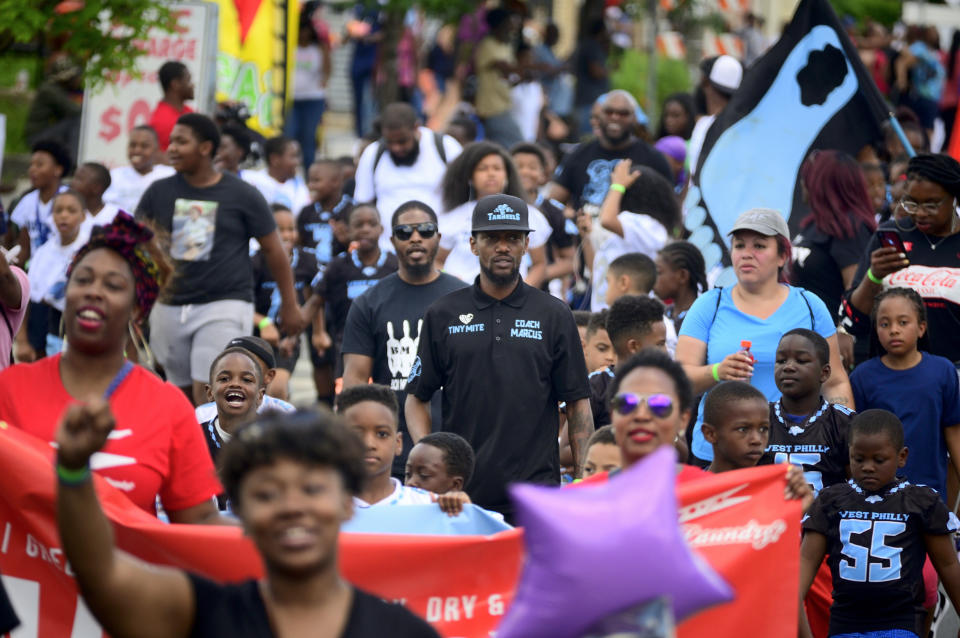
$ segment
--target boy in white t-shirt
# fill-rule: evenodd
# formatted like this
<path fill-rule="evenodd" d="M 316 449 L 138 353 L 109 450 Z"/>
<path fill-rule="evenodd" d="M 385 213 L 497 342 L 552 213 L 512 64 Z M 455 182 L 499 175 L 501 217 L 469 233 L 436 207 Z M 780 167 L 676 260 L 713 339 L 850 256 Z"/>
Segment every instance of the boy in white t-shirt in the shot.
<path fill-rule="evenodd" d="M 364 461 L 367 479 L 361 493 L 353 498 L 355 507 L 362 508 L 396 505 L 413 505 L 434 503 L 437 499 L 433 493 L 418 488 L 405 486 L 391 475 L 393 459 L 402 453 L 402 439 L 398 429 L 398 404 L 395 392 L 386 386 L 375 384 L 353 386 L 343 390 L 337 398 L 337 410 L 349 427 L 362 439 L 365 450 Z"/>
<path fill-rule="evenodd" d="M 128 136 L 127 155 L 130 165 L 115 168 L 110 171 L 111 183 L 103 195 L 103 201 L 133 215 L 141 197 L 149 185 L 159 179 L 173 175 L 175 171 L 172 167 L 156 163 L 159 156 L 159 145 L 157 135 L 154 129 L 147 125 L 141 125 L 132 129 Z"/>
<path fill-rule="evenodd" d="M 265 171 L 243 171 L 241 178 L 255 187 L 262 194 L 269 205 L 278 204 L 290 209 L 296 217 L 304 207 L 312 202 L 305 180 L 296 173 L 301 163 L 300 145 L 297 141 L 285 136 L 277 136 L 267 140 L 264 145 L 264 154 L 267 167 Z"/>
<path fill-rule="evenodd" d="M 33 189 L 25 194 L 19 201 L 11 214 L 10 219 L 19 229 L 19 243 L 22 249 L 16 261 L 20 264 L 27 264 L 33 252 L 43 244 L 56 232 L 51 213 L 54 196 L 62 189 L 61 181 L 70 171 L 72 164 L 68 151 L 59 143 L 48 140 L 40 140 L 33 145 L 28 170 L 28 176 Z"/>
<path fill-rule="evenodd" d="M 119 211 L 116 205 L 104 203 L 102 198 L 106 190 L 110 187 L 111 181 L 110 173 L 104 165 L 93 162 L 87 162 L 78 167 L 70 185 L 72 189 L 78 192 L 83 198 L 87 212 L 93 220 L 93 225 L 101 226 L 110 225 Z"/>

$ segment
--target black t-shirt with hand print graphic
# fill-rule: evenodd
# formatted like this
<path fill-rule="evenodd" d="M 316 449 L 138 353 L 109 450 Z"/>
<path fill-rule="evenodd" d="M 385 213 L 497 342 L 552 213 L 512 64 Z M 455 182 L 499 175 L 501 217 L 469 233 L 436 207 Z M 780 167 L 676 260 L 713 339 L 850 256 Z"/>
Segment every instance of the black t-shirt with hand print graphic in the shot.
<path fill-rule="evenodd" d="M 400 423 L 404 444 L 404 454 L 395 459 L 393 471 L 394 476 L 401 476 L 412 442 L 406 429 L 402 407 L 406 396 L 404 389 L 417 353 L 420 329 L 424 312 L 434 301 L 450 292 L 466 287 L 466 283 L 456 277 L 443 273 L 432 282 L 422 285 L 413 285 L 405 282 L 395 273 L 384 278 L 354 301 L 348 313 L 343 337 L 342 354 L 362 354 L 373 359 L 372 382 L 388 386 L 395 390 L 401 407 Z M 441 423 L 439 393 L 432 402 L 434 423 Z"/>

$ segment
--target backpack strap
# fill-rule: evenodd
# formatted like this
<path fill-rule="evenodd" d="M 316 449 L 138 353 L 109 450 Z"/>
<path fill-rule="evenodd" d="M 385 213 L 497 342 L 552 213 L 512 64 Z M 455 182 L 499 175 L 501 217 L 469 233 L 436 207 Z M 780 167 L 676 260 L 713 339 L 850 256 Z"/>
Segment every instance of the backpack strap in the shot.
<path fill-rule="evenodd" d="M 442 162 L 446 165 L 447 163 L 447 159 L 443 141 L 443 134 L 433 130 L 434 142 L 440 158 Z"/>
<path fill-rule="evenodd" d="M 811 305 L 805 294 L 805 289 L 799 288 L 799 292 L 801 297 L 804 301 L 806 305 L 808 311 L 809 317 L 811 324 L 811 330 L 815 330 L 815 318 L 813 310 Z"/>
<path fill-rule="evenodd" d="M 719 307 L 721 302 L 722 294 L 723 287 L 716 287 L 713 289 L 717 291 L 716 299 L 716 303 L 713 315 L 711 319 L 710 326 L 708 326 L 708 332 L 715 320 L 718 313 Z"/>
<path fill-rule="evenodd" d="M 436 131 L 432 131 L 435 145 L 440 158 L 445 166 L 447 163 L 446 153 L 443 141 L 443 134 Z M 378 147 L 373 164 L 372 171 L 374 173 L 381 159 L 386 152 L 385 140 L 382 138 L 377 141 Z"/>

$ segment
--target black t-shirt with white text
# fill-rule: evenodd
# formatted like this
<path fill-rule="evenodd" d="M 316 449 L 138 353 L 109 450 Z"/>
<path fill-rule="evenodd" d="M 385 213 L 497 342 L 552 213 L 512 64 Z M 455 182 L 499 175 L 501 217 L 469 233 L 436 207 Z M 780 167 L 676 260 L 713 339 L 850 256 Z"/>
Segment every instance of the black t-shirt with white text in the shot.
<path fill-rule="evenodd" d="M 924 590 L 922 571 L 926 557 L 925 534 L 934 535 L 950 534 L 958 529 L 957 519 L 948 510 L 934 490 L 899 479 L 877 492 L 866 492 L 852 480 L 824 488 L 814 502 L 803 522 L 803 532 L 813 531 L 825 535 L 833 585 L 833 601 L 830 611 L 829 635 L 900 629 L 921 635 L 925 612 L 923 608 Z"/>
<path fill-rule="evenodd" d="M 372 382 L 390 387 L 397 392 L 398 404 L 403 407 L 406 395 L 404 389 L 417 355 L 422 319 L 426 309 L 439 298 L 455 290 L 467 287 L 466 283 L 454 276 L 444 273 L 428 284 L 415 285 L 404 282 L 396 272 L 382 279 L 353 302 L 348 313 L 343 335 L 341 353 L 365 355 L 373 360 Z M 404 414 L 400 412 L 400 429 L 403 435 L 404 453 L 394 459 L 394 476 L 402 475 L 412 442 L 406 429 Z M 439 424 L 441 415 L 439 395 L 435 395 L 432 410 L 434 418 Z"/>
<path fill-rule="evenodd" d="M 805 477 L 816 495 L 822 489 L 847 480 L 846 468 L 849 463 L 849 427 L 855 413 L 844 406 L 821 401 L 821 405 L 817 412 L 808 417 L 799 418 L 784 412 L 779 401 L 770 403 L 770 430 L 768 446 L 758 464 L 789 463 L 802 466 Z"/>
<path fill-rule="evenodd" d="M 160 302 L 175 305 L 200 304 L 227 299 L 252 301 L 252 266 L 249 251 L 249 240 L 271 234 L 277 226 L 263 196 L 254 187 L 231 174 L 223 173 L 216 184 L 203 188 L 192 187 L 179 173 L 153 182 L 145 191 L 137 207 L 136 219 L 152 221 L 170 234 L 170 254 L 175 266 L 175 273 L 168 288 L 161 293 Z"/>
<path fill-rule="evenodd" d="M 343 214 L 353 201 L 344 194 L 338 203 L 330 210 L 324 210 L 319 203 L 313 203 L 306 206 L 301 210 L 297 218 L 297 227 L 300 243 L 306 251 L 312 253 L 320 266 L 325 266 L 336 256 L 344 252 L 348 248 L 336 240 L 330 220 L 341 220 Z"/>
<path fill-rule="evenodd" d="M 475 449 L 478 464 L 466 490 L 476 504 L 508 514 L 512 512 L 505 485 L 517 481 L 559 485 L 558 404 L 590 397 L 583 351 L 571 310 L 561 301 L 522 282 L 504 299 L 498 300 L 481 291 L 478 277 L 473 285 L 441 297 L 427 309 L 420 334 L 419 350 L 406 390 L 426 403 L 437 390 L 443 388 L 443 430 L 455 432 L 468 440 Z"/>
<path fill-rule="evenodd" d="M 335 344 L 341 344 L 344 327 L 352 302 L 383 278 L 397 270 L 398 262 L 395 254 L 381 251 L 376 263 L 365 267 L 356 252 L 343 254 L 333 259 L 313 286 L 313 293 L 320 295 L 327 305 L 327 332 Z"/>
<path fill-rule="evenodd" d="M 625 159 L 631 159 L 634 167 L 642 166 L 652 168 L 673 183 L 673 175 L 668 163 L 661 153 L 643 141 L 638 139 L 630 146 L 620 149 L 606 149 L 596 140 L 582 144 L 562 161 L 556 170 L 553 180 L 570 192 L 569 203 L 576 209 L 585 204 L 600 205 L 609 189 L 611 172 L 618 162 Z"/>
<path fill-rule="evenodd" d="M 188 572 L 193 589 L 195 616 L 190 636 L 196 638 L 207 638 L 215 636 L 229 636 L 233 638 L 274 638 L 271 622 L 257 582 L 253 580 L 235 584 L 220 584 Z M 439 634 L 426 622 L 401 606 L 385 602 L 354 587 L 352 601 L 343 631 L 339 634 L 339 638 L 381 638 L 388 636 L 395 638 L 439 638 Z"/>
<path fill-rule="evenodd" d="M 871 233 L 864 223 L 859 223 L 853 237 L 844 239 L 831 237 L 822 232 L 814 224 L 803 228 L 793 243 L 793 259 L 791 275 L 791 284 L 814 293 L 824 302 L 831 313 L 838 312 L 844 290 L 842 269 L 858 264 L 870 240 Z"/>

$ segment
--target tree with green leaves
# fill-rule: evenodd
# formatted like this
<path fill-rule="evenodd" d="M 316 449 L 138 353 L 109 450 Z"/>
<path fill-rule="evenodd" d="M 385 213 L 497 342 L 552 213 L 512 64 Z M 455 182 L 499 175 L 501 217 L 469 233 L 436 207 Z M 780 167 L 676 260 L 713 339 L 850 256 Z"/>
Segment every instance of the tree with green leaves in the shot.
<path fill-rule="evenodd" d="M 121 72 L 133 73 L 138 59 L 144 53 L 137 44 L 147 39 L 147 33 L 156 28 L 169 33 L 175 28 L 175 17 L 168 4 L 155 0 L 0 0 L 0 55 L 17 44 L 36 45 L 41 50 L 56 50 L 65 52 L 85 69 L 85 86 L 95 86 Z"/>
<path fill-rule="evenodd" d="M 369 0 L 365 3 L 373 8 L 379 8 L 384 14 L 383 28 L 384 34 L 381 44 L 381 70 L 384 79 L 378 90 L 378 96 L 382 105 L 397 101 L 399 94 L 397 66 L 397 50 L 404 31 L 406 13 L 413 8 L 419 8 L 428 16 L 447 22 L 457 20 L 461 16 L 476 9 L 477 3 L 472 0 L 388 0 L 385 4 Z"/>

